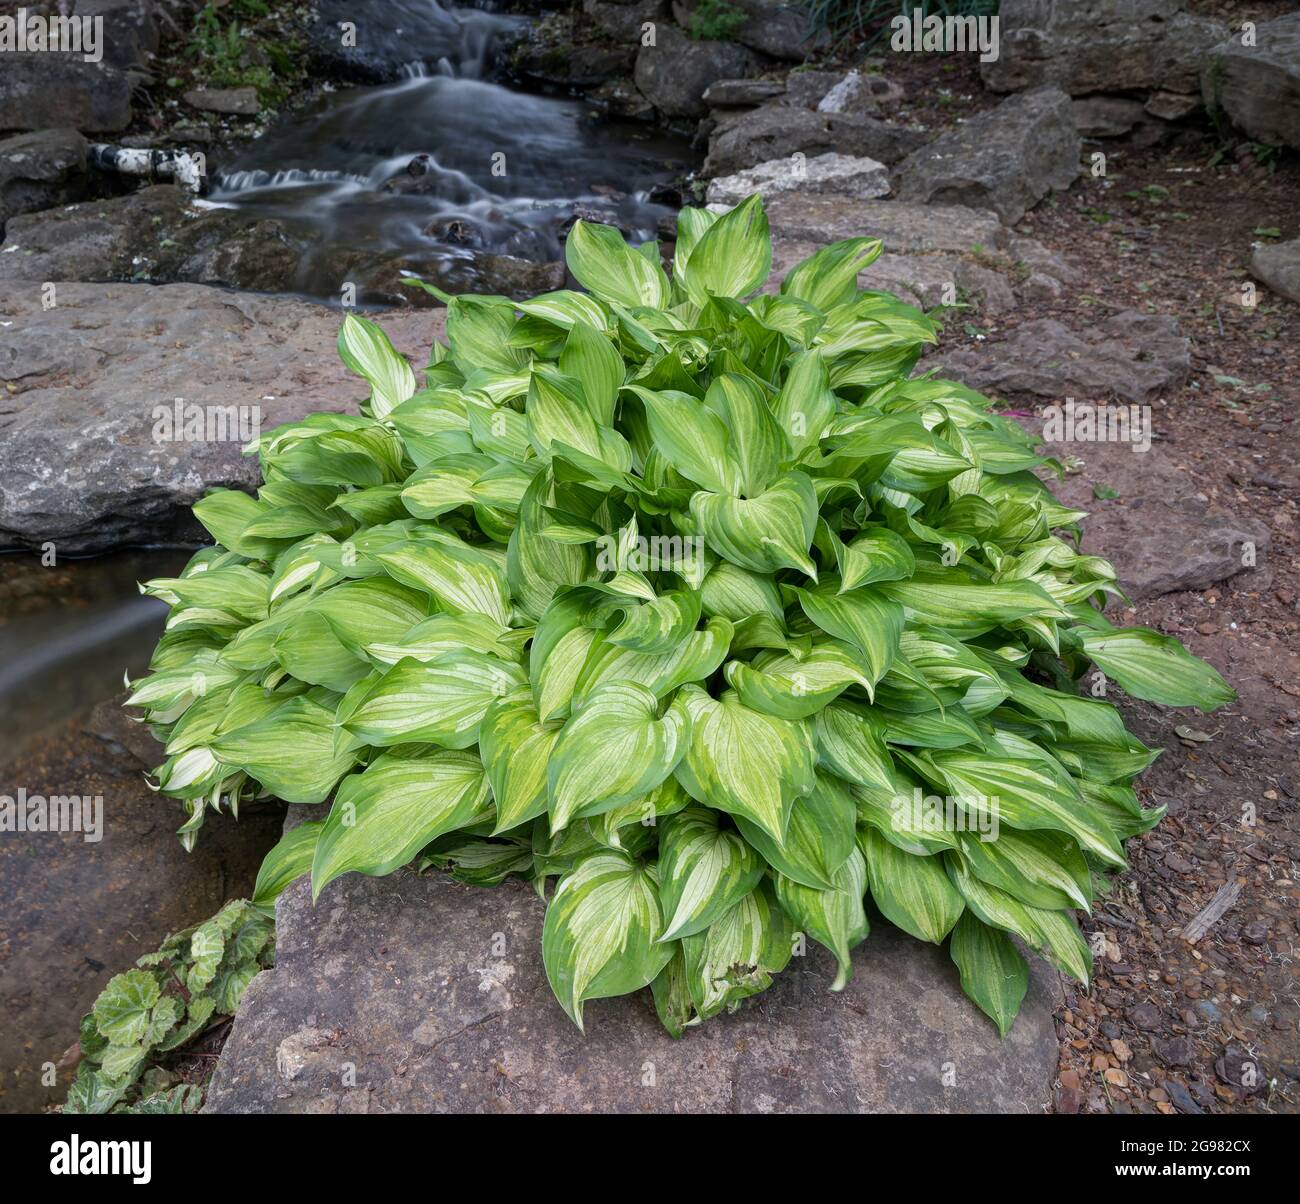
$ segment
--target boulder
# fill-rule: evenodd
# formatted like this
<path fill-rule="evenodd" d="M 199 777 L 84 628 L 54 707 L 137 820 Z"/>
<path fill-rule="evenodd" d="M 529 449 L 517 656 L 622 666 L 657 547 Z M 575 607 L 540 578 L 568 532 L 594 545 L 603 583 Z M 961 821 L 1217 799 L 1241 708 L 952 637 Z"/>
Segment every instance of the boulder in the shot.
<path fill-rule="evenodd" d="M 1243 47 L 1239 33 L 1216 48 L 1201 72 L 1201 89 L 1206 104 L 1212 111 L 1222 111 L 1238 127 L 1257 141 L 1300 149 L 1300 12 L 1294 12 L 1256 26 L 1256 45 Z"/>
<path fill-rule="evenodd" d="M 858 114 L 873 114 L 879 112 L 882 105 L 895 103 L 903 97 L 903 89 L 880 74 L 865 74 L 853 69 L 823 96 L 816 106 L 818 111 L 827 113 Z"/>
<path fill-rule="evenodd" d="M 257 90 L 254 86 L 229 89 L 198 88 L 187 91 L 184 95 L 185 102 L 193 108 L 206 112 L 242 116 L 255 116 L 260 112 L 261 106 Z"/>
<path fill-rule="evenodd" d="M 1052 83 L 1073 95 L 1130 89 L 1163 89 L 1194 93 L 1206 52 L 1225 39 L 1227 29 L 1221 22 L 1185 13 L 1183 0 L 1076 0 L 1049 4 L 1039 0 L 1002 0 L 1000 15 L 1001 44 L 998 59 L 980 64 L 984 84 L 995 91 L 1006 92 Z"/>
<path fill-rule="evenodd" d="M 80 54 L 35 52 L 4 52 L 0 81 L 0 131 L 33 131 L 59 127 L 73 128 L 86 133 L 113 133 L 125 129 L 131 121 L 131 80 L 129 74 L 105 61 L 89 64 Z"/>
<path fill-rule="evenodd" d="M 256 218 L 238 210 L 205 206 L 181 188 L 155 185 L 129 195 L 15 218 L 7 224 L 5 253 L 0 256 L 0 281 L 139 280 L 158 282 L 190 281 L 260 291 L 290 288 L 309 237 L 279 219 Z"/>
<path fill-rule="evenodd" d="M 159 25 L 154 0 L 76 0 L 75 15 L 79 18 L 102 18 L 104 59 L 113 66 L 123 69 L 147 67 L 149 58 L 158 50 L 160 37 Z"/>
<path fill-rule="evenodd" d="M 1051 1013 L 1061 997 L 1059 977 L 1036 960 L 1025 1005 L 1006 1041 L 963 994 L 946 950 L 917 942 L 875 918 L 868 939 L 854 951 L 855 974 L 843 992 L 830 992 L 834 961 L 813 943 L 764 993 L 673 1041 L 660 1027 L 647 992 L 587 1003 L 585 1035 L 570 1021 L 549 991 L 539 947 L 544 905 L 529 886 L 509 882 L 494 890 L 459 885 L 444 875 L 402 872 L 379 880 L 351 874 L 328 885 L 313 908 L 305 878 L 290 886 L 277 904 L 277 965 L 250 984 L 213 1076 L 205 1109 L 214 1113 L 491 1112 L 677 1113 L 1040 1112 L 1048 1101 L 1059 1052 Z"/>
<path fill-rule="evenodd" d="M 721 117 L 711 134 L 708 155 L 701 172 L 706 176 L 726 175 L 761 163 L 801 153 L 809 157 L 832 151 L 844 155 L 869 158 L 884 164 L 894 164 L 925 142 L 925 135 L 906 127 L 869 117 L 822 113 L 774 100 L 755 109 Z"/>
<path fill-rule="evenodd" d="M 696 118 L 704 116 L 707 110 L 703 95 L 715 81 L 756 75 L 760 68 L 760 61 L 749 49 L 731 42 L 692 39 L 680 30 L 665 23 L 657 27 L 655 45 L 641 45 L 636 58 L 634 78 L 637 87 L 660 112 L 670 118 Z"/>
<path fill-rule="evenodd" d="M 772 58 L 800 63 L 826 44 L 825 38 L 812 38 L 807 10 L 799 5 L 778 0 L 729 0 L 730 5 L 746 13 L 746 19 L 730 36 L 731 40 Z M 688 30 L 699 0 L 673 0 L 672 12 L 679 25 Z"/>
<path fill-rule="evenodd" d="M 1126 443 L 1073 441 L 1046 445 L 1045 453 L 1071 462 L 1079 469 L 1058 482 L 1052 478 L 1052 489 L 1064 504 L 1090 513 L 1083 527 L 1083 551 L 1110 558 L 1125 590 L 1135 602 L 1174 592 L 1201 590 L 1240 574 L 1258 572 L 1243 562 L 1243 544 L 1254 544 L 1256 565 L 1268 565 L 1268 525 L 1210 504 L 1202 490 L 1202 482 L 1176 462 L 1177 444 L 1158 441 L 1142 454 Z M 1093 490 L 1102 487 L 1118 496 L 1099 500 Z"/>
<path fill-rule="evenodd" d="M 1300 238 L 1285 243 L 1261 244 L 1254 248 L 1250 262 L 1251 273 L 1275 293 L 1300 304 Z"/>
<path fill-rule="evenodd" d="M 338 312 L 295 299 L 244 295 L 197 285 L 56 283 L 52 300 L 39 287 L 0 289 L 0 546 L 34 546 L 51 539 L 63 556 L 129 545 L 206 541 L 187 510 L 208 489 L 220 486 L 252 488 L 259 482 L 256 460 L 241 455 L 239 440 L 156 441 L 154 408 L 172 406 L 178 397 L 187 404 L 259 407 L 263 430 L 319 410 L 348 411 L 367 394 L 366 386 L 342 367 L 337 356 Z M 400 351 L 423 364 L 442 316 L 413 311 L 379 318 Z"/>
<path fill-rule="evenodd" d="M 912 154 L 895 169 L 896 190 L 901 199 L 940 204 L 956 204 L 993 209 L 1006 224 L 1014 224 L 1050 191 L 1066 189 L 1079 173 L 1080 144 L 1072 113 L 1070 98 L 1057 87 L 1044 87 L 1006 99 L 995 108 L 953 128 Z"/>
<path fill-rule="evenodd" d="M 1073 331 L 1054 319 L 1039 319 L 1020 324 L 1004 338 L 947 350 L 923 360 L 923 364 L 991 396 L 1038 396 L 1062 403 L 1069 396 L 1080 402 L 1103 402 L 1114 398 L 1140 404 L 1186 381 L 1191 372 L 1190 341 L 1182 335 L 1174 317 L 1129 311 L 1112 316 L 1098 326 Z"/>
<path fill-rule="evenodd" d="M 783 192 L 812 193 L 827 192 L 849 197 L 864 199 L 885 196 L 890 188 L 888 173 L 883 165 L 869 158 L 858 158 L 829 152 L 809 159 L 797 166 L 789 159 L 772 160 L 742 172 L 712 180 L 708 187 L 707 199 L 711 205 L 734 206 L 754 192 L 762 193 L 765 201 Z"/>
<path fill-rule="evenodd" d="M 669 0 L 633 0 L 629 3 L 620 3 L 613 0 L 583 0 L 583 12 L 597 31 L 619 42 L 629 46 L 639 45 L 645 23 L 660 23 L 669 12 Z"/>
<path fill-rule="evenodd" d="M 19 215 L 70 203 L 91 194 L 96 184 L 87 166 L 87 143 L 83 136 L 71 128 L 22 134 L 0 142 L 0 238 L 8 220 Z"/>
<path fill-rule="evenodd" d="M 639 90 L 629 77 L 609 80 L 587 93 L 587 99 L 616 116 L 645 121 L 653 121 L 655 114 L 655 108 Z"/>

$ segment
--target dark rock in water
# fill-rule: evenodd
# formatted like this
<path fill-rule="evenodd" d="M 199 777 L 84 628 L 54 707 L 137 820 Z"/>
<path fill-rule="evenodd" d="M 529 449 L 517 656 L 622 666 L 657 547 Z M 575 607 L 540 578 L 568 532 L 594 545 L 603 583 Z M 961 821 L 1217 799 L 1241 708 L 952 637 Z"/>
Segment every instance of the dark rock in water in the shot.
<path fill-rule="evenodd" d="M 1012 225 L 1051 190 L 1065 190 L 1079 174 L 1080 145 L 1068 95 L 1056 87 L 1047 87 L 1020 94 L 948 131 L 916 151 L 898 166 L 895 178 L 897 195 L 904 200 L 943 204 L 957 204 L 994 209 L 1005 223 Z"/>
<path fill-rule="evenodd" d="M 1190 344 L 1173 317 L 1132 311 L 1115 315 L 1096 326 L 1073 331 L 1054 319 L 1033 320 L 1017 327 L 1004 339 L 948 350 L 924 363 L 991 396 L 1030 395 L 1061 402 L 1069 396 L 1085 402 L 1116 398 L 1138 404 L 1185 381 L 1191 373 Z"/>
<path fill-rule="evenodd" d="M 747 77 L 758 73 L 760 62 L 750 50 L 731 42 L 692 39 L 672 26 L 660 25 L 656 30 L 656 45 L 640 47 L 636 61 L 634 78 L 638 88 L 655 107 L 667 117 L 703 117 L 707 110 L 703 97 L 708 88 L 717 80 Z"/>
<path fill-rule="evenodd" d="M 514 67 L 524 79 L 555 88 L 582 90 L 595 88 L 615 77 L 626 77 L 633 69 L 637 53 L 634 43 L 625 46 L 568 45 L 561 48 L 550 46 L 523 49 L 514 60 Z"/>
<path fill-rule="evenodd" d="M 24 134 L 0 141 L 0 237 L 9 218 L 74 202 L 93 194 L 96 184 L 87 167 L 87 142 L 76 130 L 62 129 Z"/>
<path fill-rule="evenodd" d="M 0 902 L 5 918 L 6 1021 L 0 1028 L 0 1112 L 33 1112 L 62 1101 L 70 1084 L 70 1070 L 52 1087 L 42 1083 L 44 1064 L 57 1064 L 76 1039 L 80 1019 L 112 976 L 131 968 L 137 958 L 155 949 L 168 934 L 204 920 L 231 898 L 250 894 L 261 859 L 277 839 L 283 808 L 265 804 L 242 809 L 240 820 L 206 824 L 194 853 L 185 853 L 173 833 L 183 820 L 179 805 L 152 792 L 143 775 L 158 763 L 162 749 L 126 717 L 116 699 L 64 724 L 0 767 L 0 793 L 14 798 L 20 785 L 32 796 L 77 795 L 102 798 L 102 840 L 86 843 L 80 832 L 7 834 L 0 842 Z"/>
<path fill-rule="evenodd" d="M 733 41 L 772 58 L 799 63 L 826 45 L 827 38 L 813 38 L 808 11 L 800 5 L 779 0 L 734 0 L 733 6 L 746 14 L 746 19 L 730 36 Z M 672 11 L 679 25 L 689 29 L 700 0 L 673 0 Z"/>
<path fill-rule="evenodd" d="M 1201 88 L 1207 108 L 1225 113 L 1231 122 L 1257 141 L 1300 149 L 1300 12 L 1294 12 L 1257 25 L 1255 45 L 1243 47 L 1239 34 L 1227 40 L 1209 55 L 1201 72 Z"/>
<path fill-rule="evenodd" d="M 1223 23 L 1183 12 L 1184 0 L 1077 0 L 1071 3 L 1043 3 L 1039 0 L 1003 0 L 1000 9 L 1001 44 L 998 59 L 981 64 L 981 75 L 988 88 L 1004 93 L 1051 82 L 1075 96 L 1096 92 L 1135 89 L 1163 89 L 1194 93 L 1205 54 L 1228 35 Z"/>
<path fill-rule="evenodd" d="M 460 218 L 439 218 L 426 228 L 425 233 L 436 240 L 455 246 L 475 248 L 484 246 L 486 241 L 483 232 L 470 221 Z"/>
<path fill-rule="evenodd" d="M 8 223 L 5 242 L 13 249 L 0 258 L 0 280 L 87 281 L 140 280 L 157 282 L 190 281 L 258 291 L 290 289 L 304 248 L 312 240 L 285 221 L 251 216 L 231 209 L 198 207 L 189 192 L 170 186 L 154 186 L 126 196 L 15 218 Z"/>
<path fill-rule="evenodd" d="M 459 885 L 445 876 L 400 873 L 381 880 L 351 874 L 329 885 L 313 908 L 306 879 L 291 886 L 277 904 L 277 967 L 253 980 L 212 1079 L 206 1109 L 220 1113 L 407 1112 L 1039 1112 L 1048 1101 L 1058 1053 L 1052 1013 L 1060 998 L 1059 977 L 1036 962 L 1024 1007 L 1006 1041 L 964 995 L 946 950 L 914 941 L 881 921 L 854 952 L 855 976 L 843 992 L 832 994 L 833 960 L 818 946 L 793 961 L 766 992 L 674 1041 L 659 1026 L 647 992 L 587 1003 L 585 1035 L 570 1021 L 549 991 L 539 949 L 544 906 L 530 886 L 510 882 L 494 890 Z"/>
<path fill-rule="evenodd" d="M 1261 244 L 1254 249 L 1250 262 L 1251 273 L 1274 292 L 1293 301 L 1300 302 L 1300 238 L 1283 243 L 1271 244 Z"/>
<path fill-rule="evenodd" d="M 820 113 L 777 100 L 753 110 L 721 116 L 711 135 L 708 156 L 702 170 L 705 176 L 727 175 L 775 159 L 786 159 L 799 152 L 810 158 L 831 151 L 848 156 L 873 159 L 884 164 L 896 163 L 926 141 L 926 136 L 918 131 L 870 117 Z"/>
<path fill-rule="evenodd" d="M 0 321 L 6 322 L 0 354 L 0 547 L 54 542 L 61 557 L 134 544 L 209 541 L 188 515 L 188 507 L 211 487 L 253 488 L 260 479 L 255 459 L 242 456 L 239 422 L 225 422 L 225 437 L 189 440 L 168 439 L 158 420 L 181 399 L 184 405 L 255 417 L 265 430 L 317 410 L 353 411 L 368 389 L 342 367 L 336 352 L 339 312 L 291 298 L 242 295 L 198 285 L 56 283 L 52 308 L 44 308 L 39 287 L 0 290 Z M 422 364 L 443 320 L 440 313 L 407 312 L 378 318 L 400 351 Z"/>
<path fill-rule="evenodd" d="M 0 74 L 0 131 L 32 131 L 60 127 L 76 129 L 86 133 L 108 133 L 124 130 L 131 122 L 131 76 L 105 61 L 89 63 L 79 54 L 40 52 L 4 52 Z"/>
<path fill-rule="evenodd" d="M 654 107 L 640 91 L 630 77 L 609 80 L 587 93 L 587 100 L 600 106 L 612 115 L 642 121 L 652 121 L 655 115 Z"/>

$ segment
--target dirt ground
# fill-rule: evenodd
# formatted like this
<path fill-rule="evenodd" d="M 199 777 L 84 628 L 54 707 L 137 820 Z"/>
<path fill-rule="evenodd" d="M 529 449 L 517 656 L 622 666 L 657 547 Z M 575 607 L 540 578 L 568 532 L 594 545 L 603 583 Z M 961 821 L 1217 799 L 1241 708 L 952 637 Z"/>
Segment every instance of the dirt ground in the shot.
<path fill-rule="evenodd" d="M 1105 951 L 1090 989 L 1072 989 L 1057 1020 L 1062 1049 L 1055 1107 L 1060 1113 L 1300 1111 L 1300 1012 L 1296 964 L 1300 898 L 1296 747 L 1300 732 L 1300 578 L 1296 531 L 1300 478 L 1296 417 L 1300 402 L 1300 308 L 1258 286 L 1251 306 L 1247 266 L 1252 244 L 1300 237 L 1300 158 L 1222 141 L 1202 118 L 1157 147 L 1140 148 L 1115 139 L 1084 144 L 1085 162 L 1094 150 L 1106 154 L 1106 175 L 1085 178 L 1025 216 L 1019 228 L 1067 256 L 1082 278 L 1051 304 L 951 324 L 947 338 L 996 337 L 1023 321 L 1051 316 L 1076 329 L 1128 309 L 1173 315 L 1192 342 L 1193 375 L 1186 385 L 1153 402 L 1157 454 L 1187 473 L 1208 505 L 1268 526 L 1271 545 L 1255 570 L 1200 592 L 1166 594 L 1121 611 L 1119 622 L 1147 625 L 1176 636 L 1220 669 L 1240 693 L 1239 701 L 1209 717 L 1125 700 L 1122 707 L 1135 733 L 1165 753 L 1138 784 L 1145 805 L 1168 805 L 1168 817 L 1153 833 L 1129 843 L 1131 870 L 1116 878 L 1083 930 L 1101 934 Z M 1126 505 L 1125 491 L 1104 457 L 1086 458 L 1060 491 L 1092 511 Z M 1222 885 L 1240 883 L 1237 901 L 1198 943 L 1182 939 L 1182 929 Z M 1201 5 L 1201 9 L 1270 16 L 1269 4 Z M 908 71 L 929 70 L 937 81 L 954 76 L 913 55 Z M 974 94 L 971 112 L 988 106 L 977 82 L 958 75 Z"/>

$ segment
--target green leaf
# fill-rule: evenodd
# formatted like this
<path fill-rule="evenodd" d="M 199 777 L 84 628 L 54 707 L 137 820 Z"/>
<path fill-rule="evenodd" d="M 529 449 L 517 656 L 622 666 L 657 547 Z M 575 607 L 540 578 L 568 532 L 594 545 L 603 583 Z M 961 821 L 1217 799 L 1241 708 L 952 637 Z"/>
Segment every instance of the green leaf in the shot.
<path fill-rule="evenodd" d="M 507 696 L 493 703 L 485 713 L 479 731 L 479 751 L 491 785 L 497 809 L 495 833 L 507 831 L 544 813 L 548 807 L 547 772 L 561 726 L 540 721 L 530 693 L 525 690 Z"/>
<path fill-rule="evenodd" d="M 568 720 L 555 743 L 548 767 L 548 790 L 552 832 L 562 830 L 573 818 L 592 815 L 647 794 L 667 778 L 685 752 L 689 729 L 685 711 L 674 705 L 659 718 L 659 703 L 654 693 L 635 682 L 612 682 L 593 689 L 578 712 Z"/>
<path fill-rule="evenodd" d="M 370 409 L 375 418 L 383 419 L 395 408 L 415 393 L 416 383 L 413 371 L 407 361 L 396 352 L 383 329 L 369 319 L 348 312 L 345 316 L 338 337 L 338 351 L 345 365 L 371 385 Z"/>
<path fill-rule="evenodd" d="M 667 278 L 657 260 L 653 261 L 627 246 L 618 230 L 610 226 L 577 220 L 567 238 L 565 249 L 566 263 L 574 278 L 599 300 L 635 309 L 639 307 L 664 308 L 669 303 L 670 290 Z"/>
<path fill-rule="evenodd" d="M 721 827 L 717 813 L 699 806 L 687 808 L 663 822 L 658 867 L 661 903 L 665 919 L 665 930 L 659 939 L 667 941 L 691 935 L 708 927 L 757 885 L 763 874 L 763 863 L 738 832 Z"/>
<path fill-rule="evenodd" d="M 815 580 L 818 570 L 808 555 L 817 519 L 817 501 L 812 479 L 798 471 L 787 474 L 759 496 L 748 499 L 701 491 L 691 498 L 690 511 L 709 547 L 734 564 L 761 573 L 770 573 L 785 568 L 796 569 Z"/>
<path fill-rule="evenodd" d="M 963 990 L 997 1025 L 1000 1036 L 1004 1038 L 1012 1026 L 1028 988 L 1028 968 L 1024 959 L 1005 933 L 984 923 L 968 910 L 961 917 L 953 930 L 950 943 L 950 955 L 960 971 Z"/>
<path fill-rule="evenodd" d="M 771 270 L 772 253 L 768 222 L 760 196 L 754 195 L 711 224 L 690 250 L 684 273 L 680 264 L 675 274 L 693 303 L 703 307 L 711 297 L 743 298 L 763 285 Z"/>
<path fill-rule="evenodd" d="M 879 239 L 860 237 L 839 241 L 823 248 L 790 269 L 781 285 L 781 296 L 802 300 L 824 311 L 849 302 L 855 298 L 857 277 L 879 257 L 884 245 Z"/>
<path fill-rule="evenodd" d="M 483 765 L 472 752 L 440 751 L 409 755 L 397 752 L 383 754 L 361 773 L 351 775 L 343 780 L 317 840 L 311 869 L 313 901 L 333 879 L 352 871 L 380 877 L 408 863 L 418 851 L 438 837 L 488 816 L 491 797 Z"/>
<path fill-rule="evenodd" d="M 141 1041 L 148 1028 L 151 1010 L 158 1001 L 160 990 L 158 983 L 152 974 L 142 970 L 131 970 L 113 977 L 94 1003 L 94 1017 L 100 1034 L 115 1046 L 129 1046 Z"/>
<path fill-rule="evenodd" d="M 862 847 L 866 860 L 871 896 L 884 915 L 896 926 L 923 941 L 940 944 L 966 908 L 963 898 L 948 879 L 941 857 L 914 856 L 899 849 L 872 826 L 862 831 Z"/>
<path fill-rule="evenodd" d="M 684 707 L 691 720 L 690 742 L 677 776 L 689 794 L 698 801 L 748 820 L 778 843 L 784 838 L 794 800 L 810 792 L 815 786 L 815 755 L 806 725 L 757 712 L 745 706 L 736 693 L 730 690 L 716 701 L 697 688 L 683 690 Z"/>
<path fill-rule="evenodd" d="M 863 903 L 866 886 L 865 861 L 856 847 L 834 876 L 832 889 L 820 890 L 803 885 L 779 874 L 775 878 L 776 896 L 781 906 L 797 927 L 833 953 L 837 960 L 838 973 L 830 988 L 837 992 L 846 986 L 853 973 L 850 950 L 867 937 L 869 928 Z"/>
<path fill-rule="evenodd" d="M 1102 671 L 1132 696 L 1170 706 L 1193 706 L 1203 711 L 1212 711 L 1236 699 L 1236 693 L 1213 667 L 1188 653 L 1177 640 L 1142 627 L 1082 633 L 1081 640 L 1084 652 Z"/>
<path fill-rule="evenodd" d="M 542 945 L 547 976 L 555 996 L 581 1030 L 584 1001 L 629 993 L 651 983 L 672 957 L 672 945 L 660 942 L 662 918 L 654 872 L 624 853 L 605 849 L 584 856 L 560 881 L 544 917 Z"/>
<path fill-rule="evenodd" d="M 273 908 L 275 901 L 291 883 L 309 872 L 323 821 L 309 821 L 300 824 L 285 834 L 277 844 L 268 852 L 259 869 L 252 898 L 254 905 L 268 909 Z"/>
<path fill-rule="evenodd" d="M 776 871 L 793 881 L 812 888 L 825 890 L 833 887 L 836 873 L 855 849 L 855 804 L 844 783 L 827 774 L 818 773 L 812 791 L 794 800 L 785 837 L 779 841 L 740 814 L 735 816 L 735 822 L 745 838 Z"/>
<path fill-rule="evenodd" d="M 841 592 L 839 580 L 828 576 L 811 589 L 796 589 L 801 606 L 808 618 L 825 632 L 854 646 L 861 655 L 863 668 L 867 676 L 866 685 L 869 694 L 891 666 L 898 651 L 904 624 L 904 612 L 901 606 L 874 589 L 860 589 L 847 593 Z"/>

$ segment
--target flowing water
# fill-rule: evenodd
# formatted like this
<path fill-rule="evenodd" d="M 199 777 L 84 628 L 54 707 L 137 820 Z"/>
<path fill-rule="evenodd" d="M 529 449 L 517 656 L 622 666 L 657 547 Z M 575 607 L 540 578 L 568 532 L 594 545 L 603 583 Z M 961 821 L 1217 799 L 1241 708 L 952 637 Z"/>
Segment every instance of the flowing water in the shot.
<path fill-rule="evenodd" d="M 562 234 L 576 207 L 601 214 L 640 242 L 651 238 L 670 208 L 649 199 L 653 190 L 694 164 L 685 141 L 647 126 L 605 118 L 580 101 L 521 93 L 492 80 L 494 48 L 523 25 L 523 18 L 439 6 L 436 0 L 402 0 L 383 11 L 393 24 L 379 52 L 402 64 L 403 77 L 393 83 L 326 92 L 305 108 L 287 116 L 216 172 L 208 201 L 307 228 L 315 238 L 293 289 L 321 297 L 337 294 L 341 250 L 377 257 L 408 255 L 415 266 L 441 260 L 464 267 L 472 285 L 475 252 L 510 255 L 539 262 L 562 258 Z"/>

